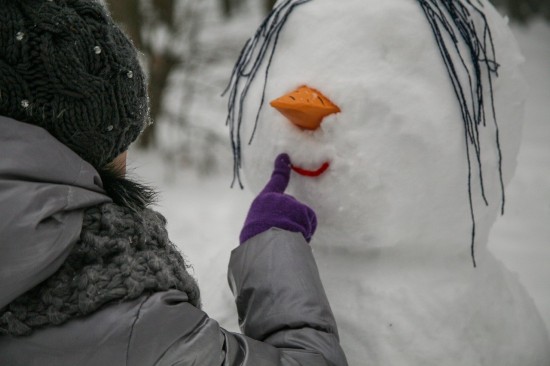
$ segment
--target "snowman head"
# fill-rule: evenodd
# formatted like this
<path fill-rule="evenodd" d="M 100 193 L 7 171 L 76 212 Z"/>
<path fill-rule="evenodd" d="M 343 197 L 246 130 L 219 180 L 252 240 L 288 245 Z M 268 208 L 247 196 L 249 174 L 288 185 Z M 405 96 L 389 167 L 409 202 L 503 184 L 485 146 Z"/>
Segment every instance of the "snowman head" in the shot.
<path fill-rule="evenodd" d="M 524 95 L 523 80 L 518 69 L 523 59 L 505 22 L 486 1 L 358 0 L 281 0 L 246 45 L 235 68 L 231 83 L 228 122 L 231 128 L 237 180 L 242 167 L 248 186 L 257 192 L 268 179 L 274 158 L 281 153 L 288 153 L 295 169 L 288 192 L 314 209 L 320 219 L 315 245 L 359 251 L 391 247 L 410 256 L 470 254 L 473 243 L 484 248 L 490 227 L 503 206 L 504 187 L 513 174 L 519 143 Z"/>

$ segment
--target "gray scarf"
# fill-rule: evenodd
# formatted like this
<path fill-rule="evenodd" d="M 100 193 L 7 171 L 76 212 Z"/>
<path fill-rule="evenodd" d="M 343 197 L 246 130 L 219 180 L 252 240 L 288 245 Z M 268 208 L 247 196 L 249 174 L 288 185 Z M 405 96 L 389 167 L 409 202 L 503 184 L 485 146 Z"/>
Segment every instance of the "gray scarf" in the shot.
<path fill-rule="evenodd" d="M 200 308 L 199 290 L 195 280 L 187 271 L 187 266 L 182 256 L 168 238 L 165 226 L 166 222 L 163 216 L 149 209 L 143 210 L 138 214 L 129 209 L 109 203 L 88 209 L 85 214 L 81 235 L 62 266 L 53 275 L 0 310 L 0 333 L 15 336 L 28 335 L 35 329 L 64 323 L 72 319 L 88 315 L 111 303 L 132 300 L 146 294 L 176 289 L 186 293 L 191 304 Z"/>

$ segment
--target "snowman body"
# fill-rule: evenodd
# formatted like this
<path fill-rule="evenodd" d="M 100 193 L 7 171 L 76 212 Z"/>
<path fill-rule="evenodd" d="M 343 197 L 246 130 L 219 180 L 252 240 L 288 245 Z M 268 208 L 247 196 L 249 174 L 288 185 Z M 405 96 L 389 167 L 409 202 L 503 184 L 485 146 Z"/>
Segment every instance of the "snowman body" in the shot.
<path fill-rule="evenodd" d="M 421 261 L 396 260 L 393 253 L 383 250 L 362 256 L 316 248 L 316 257 L 325 288 L 338 323 L 341 343 L 351 365 L 539 365 L 549 365 L 548 338 L 540 317 L 531 299 L 514 275 L 487 253 L 483 259 L 478 255 L 478 268 L 473 270 L 460 266 L 458 258 L 441 259 L 437 265 L 433 266 Z M 461 259 L 469 260 L 465 254 Z"/>
<path fill-rule="evenodd" d="M 342 344 L 351 365 L 473 365 L 550 366 L 550 341 L 533 302 L 515 277 L 486 249 L 489 232 L 501 209 L 502 187 L 514 173 L 519 146 L 525 89 L 519 66 L 523 61 L 507 24 L 486 1 L 478 5 L 491 28 L 499 64 L 499 74 L 483 92 L 484 99 L 494 101 L 495 116 L 485 123 L 476 139 L 482 149 L 479 162 L 467 142 L 462 113 L 432 29 L 417 0 L 378 0 L 310 0 L 293 9 L 276 39 L 276 51 L 261 64 L 242 105 L 242 165 L 248 185 L 257 193 L 269 175 L 273 159 L 280 153 L 288 153 L 294 165 L 312 172 L 329 162 L 330 168 L 315 178 L 294 173 L 287 192 L 315 209 L 320 225 L 312 243 L 324 284 L 338 322 Z M 304 85 L 314 88 L 339 107 L 340 112 L 326 116 L 318 129 L 300 129 L 267 103 Z M 473 66 L 460 62 L 461 67 L 472 72 Z M 484 108 L 489 116 L 493 108 L 488 102 Z M 458 76 L 467 84 L 467 73 Z M 293 2 L 279 1 L 278 6 Z M 471 235 L 475 223 L 475 240 Z"/>

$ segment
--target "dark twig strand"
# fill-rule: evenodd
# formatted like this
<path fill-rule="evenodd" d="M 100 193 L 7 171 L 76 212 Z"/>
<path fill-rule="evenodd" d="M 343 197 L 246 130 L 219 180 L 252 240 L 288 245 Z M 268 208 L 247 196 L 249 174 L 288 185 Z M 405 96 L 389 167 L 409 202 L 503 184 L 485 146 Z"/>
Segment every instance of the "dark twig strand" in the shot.
<path fill-rule="evenodd" d="M 249 140 L 249 145 L 254 137 L 263 105 L 265 101 L 265 92 L 271 64 L 277 47 L 280 34 L 291 13 L 297 7 L 312 0 L 287 0 L 276 6 L 262 23 L 252 38 L 247 41 L 234 67 L 230 81 L 223 95 L 229 92 L 228 111 L 226 123 L 229 127 L 234 159 L 234 174 L 232 186 L 237 182 L 242 189 L 243 187 L 240 176 L 241 162 L 241 132 L 244 103 L 251 85 L 258 73 L 263 63 L 267 58 L 267 65 L 265 70 L 263 90 L 255 121 L 254 128 Z"/>
<path fill-rule="evenodd" d="M 487 118 L 485 108 L 484 87 L 489 87 L 491 117 L 495 127 L 495 133 L 496 147 L 498 151 L 498 167 L 501 189 L 501 213 L 504 213 L 505 198 L 502 168 L 502 153 L 500 144 L 499 129 L 495 114 L 493 87 L 493 75 L 498 77 L 499 64 L 496 62 L 495 51 L 491 33 L 486 17 L 480 9 L 483 5 L 481 1 L 475 1 L 476 5 L 470 0 L 459 1 L 453 0 L 418 0 L 431 27 L 448 73 L 455 93 L 460 106 L 464 126 L 468 171 L 468 188 L 470 211 L 472 223 L 471 242 L 471 254 L 474 267 L 476 267 L 475 250 L 476 223 L 472 193 L 472 158 L 475 157 L 480 183 L 481 196 L 486 206 L 488 203 L 486 196 L 481 159 L 482 149 L 480 141 L 480 126 L 486 127 Z M 468 66 L 468 62 L 472 67 L 471 72 Z"/>

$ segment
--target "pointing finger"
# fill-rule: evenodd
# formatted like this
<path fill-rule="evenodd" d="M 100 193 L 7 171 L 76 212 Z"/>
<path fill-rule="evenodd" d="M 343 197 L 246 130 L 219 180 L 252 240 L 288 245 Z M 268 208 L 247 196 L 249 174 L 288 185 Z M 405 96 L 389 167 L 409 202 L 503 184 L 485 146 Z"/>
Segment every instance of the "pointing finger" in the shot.
<path fill-rule="evenodd" d="M 288 185 L 290 179 L 291 167 L 290 157 L 286 154 L 280 154 L 275 160 L 274 169 L 270 180 L 265 187 L 262 192 L 263 193 L 269 192 L 284 193 Z"/>

